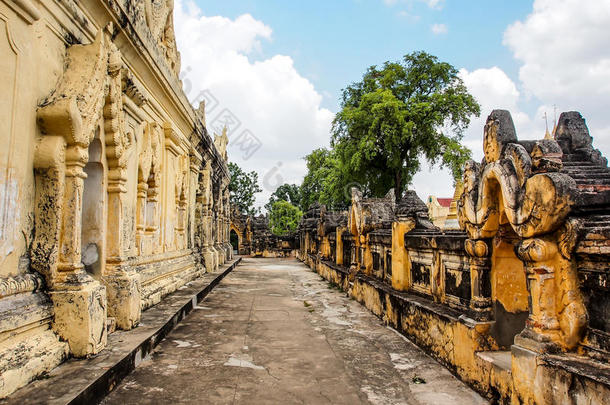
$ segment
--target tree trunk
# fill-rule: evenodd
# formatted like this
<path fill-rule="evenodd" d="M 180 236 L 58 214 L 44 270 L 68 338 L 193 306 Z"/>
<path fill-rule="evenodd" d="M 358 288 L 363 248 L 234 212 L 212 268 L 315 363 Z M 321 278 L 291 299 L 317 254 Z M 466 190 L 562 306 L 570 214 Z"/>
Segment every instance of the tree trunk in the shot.
<path fill-rule="evenodd" d="M 400 170 L 399 170 L 395 172 L 394 186 L 394 190 L 396 202 L 400 201 L 401 197 L 402 197 L 401 192 L 402 182 L 402 178 Z"/>

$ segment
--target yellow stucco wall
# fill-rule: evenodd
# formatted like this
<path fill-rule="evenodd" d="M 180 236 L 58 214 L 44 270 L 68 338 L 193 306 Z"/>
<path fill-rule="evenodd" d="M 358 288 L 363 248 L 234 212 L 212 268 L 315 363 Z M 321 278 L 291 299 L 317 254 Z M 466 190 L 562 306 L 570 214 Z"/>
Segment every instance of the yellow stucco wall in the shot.
<path fill-rule="evenodd" d="M 95 354 L 107 346 L 106 326 L 108 319 L 124 330 L 137 326 L 142 311 L 205 271 L 213 271 L 231 256 L 229 234 L 228 171 L 226 165 L 226 133 L 213 139 L 205 130 L 203 114 L 190 106 L 177 75 L 180 63 L 173 35 L 172 9 L 163 4 L 159 16 L 145 13 L 146 0 L 134 5 L 142 11 L 137 14 L 127 0 L 104 2 L 97 0 L 67 1 L 0 0 L 0 88 L 4 96 L 0 99 L 0 265 L 0 302 L 16 309 L 3 314 L 0 325 L 0 398 L 60 363 L 69 354 L 80 357 Z M 119 26 L 120 14 L 131 21 Z"/>

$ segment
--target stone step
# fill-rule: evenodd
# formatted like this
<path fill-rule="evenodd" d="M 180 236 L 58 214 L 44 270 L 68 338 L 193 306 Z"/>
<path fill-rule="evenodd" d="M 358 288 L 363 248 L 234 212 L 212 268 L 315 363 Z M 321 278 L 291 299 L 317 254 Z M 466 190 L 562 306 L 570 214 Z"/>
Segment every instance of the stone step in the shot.
<path fill-rule="evenodd" d="M 43 378 L 35 381 L 17 391 L 7 398 L 0 400 L 0 404 L 30 405 L 39 404 L 57 405 L 72 404 L 94 404 L 114 389 L 121 380 L 132 371 L 149 355 L 155 347 L 183 318 L 197 307 L 199 302 L 206 297 L 221 280 L 238 265 L 242 258 L 238 258 L 232 262 L 221 267 L 218 273 L 206 273 L 201 278 L 194 280 L 184 289 L 180 289 L 164 298 L 160 303 L 142 313 L 140 325 L 129 331 L 118 331 L 109 335 L 107 348 L 94 357 L 87 359 L 70 359 L 54 369 Z"/>
<path fill-rule="evenodd" d="M 601 229 L 610 228 L 610 221 L 604 221 L 600 222 L 585 222 L 583 225 L 584 228 L 599 228 Z"/>
<path fill-rule="evenodd" d="M 610 178 L 577 178 L 579 179 L 575 179 L 578 185 L 603 185 L 610 184 Z"/>
<path fill-rule="evenodd" d="M 581 177 L 599 177 L 610 176 L 610 171 L 603 169 L 595 169 L 590 171 L 584 170 L 565 170 L 561 172 L 569 175 L 573 177 L 576 176 Z"/>
<path fill-rule="evenodd" d="M 603 166 L 598 163 L 585 159 L 567 160 L 563 159 L 562 162 L 563 160 L 564 165 L 584 165 Z"/>
<path fill-rule="evenodd" d="M 481 352 L 477 352 L 476 355 L 485 362 L 497 367 L 501 370 L 511 373 L 512 363 L 512 358 L 511 351 L 485 351 Z"/>

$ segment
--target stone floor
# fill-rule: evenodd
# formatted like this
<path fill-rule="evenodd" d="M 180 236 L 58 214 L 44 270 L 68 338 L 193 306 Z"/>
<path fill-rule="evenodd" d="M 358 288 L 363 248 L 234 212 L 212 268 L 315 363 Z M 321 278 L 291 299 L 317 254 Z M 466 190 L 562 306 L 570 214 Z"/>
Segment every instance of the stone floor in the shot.
<path fill-rule="evenodd" d="M 331 404 L 480 404 L 486 401 L 398 333 L 387 327 L 366 309 L 337 290 L 295 259 L 246 259 L 156 348 L 153 353 L 104 400 L 102 404 L 219 404 L 232 403 L 255 404 L 278 403 Z"/>

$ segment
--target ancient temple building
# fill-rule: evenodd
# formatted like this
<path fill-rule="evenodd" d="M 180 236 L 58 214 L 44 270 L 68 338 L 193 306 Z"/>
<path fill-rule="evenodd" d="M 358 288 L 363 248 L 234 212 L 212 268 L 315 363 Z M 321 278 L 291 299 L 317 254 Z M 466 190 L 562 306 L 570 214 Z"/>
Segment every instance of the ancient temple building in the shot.
<path fill-rule="evenodd" d="M 496 109 L 488 118 L 484 131 L 484 159 L 482 163 L 469 162 L 466 166 L 463 181 L 454 200 L 459 229 L 441 229 L 430 221 L 427 207 L 412 190 L 395 202 L 391 193 L 384 199 L 366 199 L 355 189 L 347 219 L 340 213 L 327 212 L 324 206 L 315 205 L 305 214 L 299 229 L 299 258 L 325 278 L 339 285 L 353 297 L 427 351 L 461 378 L 490 399 L 506 403 L 549 404 L 604 404 L 610 397 L 610 339 L 608 278 L 610 273 L 610 170 L 605 159 L 594 147 L 584 120 L 578 112 L 562 113 L 554 137 L 533 141 L 518 141 L 510 113 Z"/>
<path fill-rule="evenodd" d="M 238 209 L 234 208 L 231 213 L 231 219 L 230 230 L 234 243 L 233 249 L 237 251 L 241 255 L 248 255 L 256 257 L 272 258 L 296 256 L 296 234 L 282 236 L 274 235 L 270 230 L 268 217 L 264 215 L 250 216 L 240 213 Z"/>
<path fill-rule="evenodd" d="M 213 139 L 205 128 L 203 112 L 192 109 L 178 77 L 180 61 L 173 33 L 173 1 L 89 0 L 1 0 L 0 5 L 0 66 L 2 95 L 0 113 L 0 199 L 0 398 L 62 362 L 68 356 L 84 357 L 98 353 L 107 346 L 107 335 L 114 327 L 126 330 L 137 327 L 142 311 L 159 302 L 167 294 L 231 258 L 226 133 Z"/>

